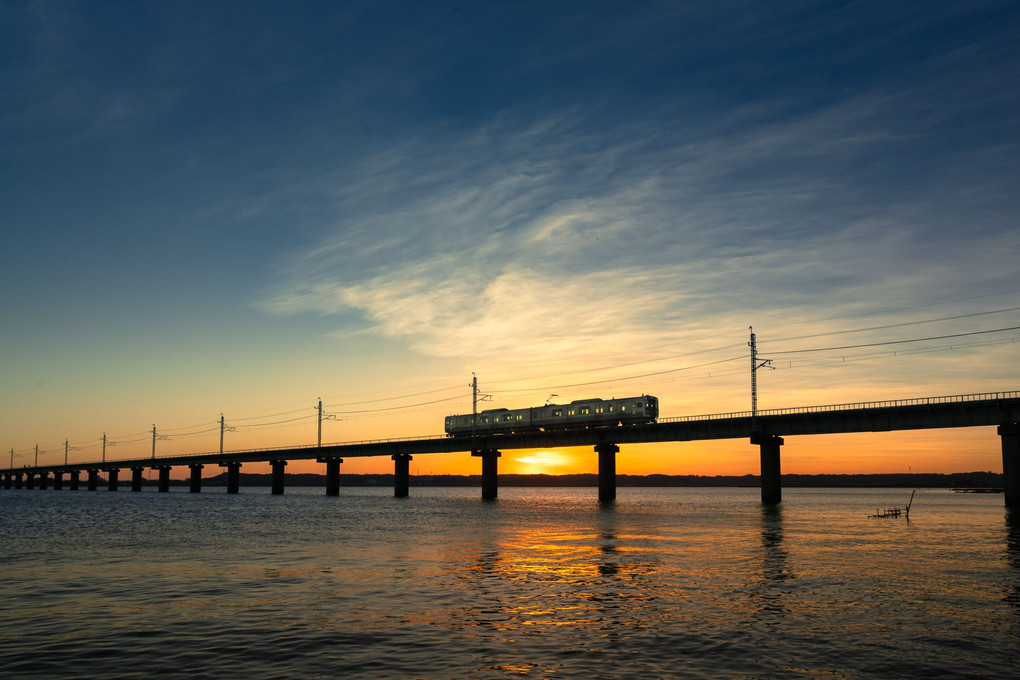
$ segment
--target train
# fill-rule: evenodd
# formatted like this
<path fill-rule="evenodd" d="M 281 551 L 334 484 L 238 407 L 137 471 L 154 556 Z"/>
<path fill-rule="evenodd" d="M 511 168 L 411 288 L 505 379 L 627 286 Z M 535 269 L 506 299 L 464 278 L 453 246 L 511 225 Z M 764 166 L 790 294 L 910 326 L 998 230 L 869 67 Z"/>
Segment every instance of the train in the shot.
<path fill-rule="evenodd" d="M 527 432 L 622 426 L 653 423 L 658 417 L 658 399 L 650 395 L 642 395 L 637 397 L 604 399 L 596 398 L 577 400 L 564 405 L 554 404 L 518 409 L 488 409 L 477 414 L 477 422 L 473 423 L 474 415 L 450 415 L 445 418 L 445 432 L 449 437 L 476 434 L 513 434 Z"/>

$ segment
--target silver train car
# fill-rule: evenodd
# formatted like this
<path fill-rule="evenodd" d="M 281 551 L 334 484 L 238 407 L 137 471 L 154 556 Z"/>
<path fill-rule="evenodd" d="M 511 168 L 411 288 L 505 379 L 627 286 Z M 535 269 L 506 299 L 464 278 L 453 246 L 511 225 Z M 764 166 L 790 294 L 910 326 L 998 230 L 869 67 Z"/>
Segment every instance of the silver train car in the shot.
<path fill-rule="evenodd" d="M 492 409 L 481 411 L 477 416 L 477 423 L 472 423 L 473 415 L 453 415 L 445 417 L 445 431 L 448 436 L 460 436 L 473 434 L 509 434 L 539 430 L 543 431 L 597 427 L 608 427 L 652 423 L 658 418 L 658 398 L 648 395 L 636 397 L 604 400 L 599 398 L 577 400 L 565 405 L 554 404 L 518 409 Z"/>

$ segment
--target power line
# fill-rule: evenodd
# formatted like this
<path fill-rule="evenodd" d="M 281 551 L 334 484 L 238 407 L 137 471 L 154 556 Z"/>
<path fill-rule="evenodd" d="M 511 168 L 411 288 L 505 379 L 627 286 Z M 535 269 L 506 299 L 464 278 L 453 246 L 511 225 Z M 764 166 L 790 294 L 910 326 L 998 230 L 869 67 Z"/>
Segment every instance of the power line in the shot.
<path fill-rule="evenodd" d="M 336 413 L 340 415 L 348 414 L 371 413 L 386 411 L 392 411 L 418 407 L 428 405 L 447 402 L 465 398 L 464 394 L 458 396 L 442 399 L 400 406 L 381 408 L 363 410 L 341 411 Z"/>
<path fill-rule="evenodd" d="M 800 350 L 772 351 L 767 353 L 774 355 L 783 355 L 848 349 L 852 349 L 929 341 L 986 334 L 1016 330 L 1020 329 L 1020 326 L 1003 328 L 927 337 L 910 339 L 851 345 L 804 349 Z"/>
<path fill-rule="evenodd" d="M 499 393 L 516 393 L 589 386 L 601 384 L 622 382 L 672 373 L 692 370 L 698 368 L 747 359 L 744 355 L 700 364 L 635 375 L 603 380 L 569 384 L 553 385 L 524 389 L 502 390 L 493 390 Z"/>
<path fill-rule="evenodd" d="M 853 333 L 894 328 L 968 318 L 1003 313 L 1020 310 L 1020 306 L 1002 309 L 959 315 L 891 324 L 861 328 L 820 333 L 815 334 L 772 339 L 769 342 L 779 342 Z"/>

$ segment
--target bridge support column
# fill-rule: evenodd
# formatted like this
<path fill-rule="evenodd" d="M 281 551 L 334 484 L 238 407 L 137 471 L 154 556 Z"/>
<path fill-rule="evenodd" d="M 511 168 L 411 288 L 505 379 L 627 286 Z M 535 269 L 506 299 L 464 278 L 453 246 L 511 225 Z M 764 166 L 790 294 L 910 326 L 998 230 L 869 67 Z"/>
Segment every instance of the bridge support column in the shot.
<path fill-rule="evenodd" d="M 112 468 L 107 471 L 108 473 L 108 491 L 118 491 L 118 484 L 119 468 Z"/>
<path fill-rule="evenodd" d="M 192 493 L 197 493 L 201 492 L 202 478 L 202 470 L 205 465 L 196 463 L 194 464 L 189 464 L 190 471 L 190 487 L 189 491 Z"/>
<path fill-rule="evenodd" d="M 1020 423 L 1007 423 L 999 426 L 997 431 L 1001 439 L 1004 484 L 1005 506 L 1012 508 L 1020 508 Z"/>
<path fill-rule="evenodd" d="M 486 449 L 471 452 L 472 457 L 482 457 L 482 500 L 495 500 L 498 496 L 498 460 L 501 454 L 498 450 L 490 449 Z"/>
<path fill-rule="evenodd" d="M 155 468 L 158 470 L 158 492 L 163 493 L 169 492 L 169 483 L 171 466 L 159 466 Z"/>
<path fill-rule="evenodd" d="M 778 436 L 752 432 L 751 443 L 760 445 L 761 485 L 761 496 L 763 504 L 773 504 L 780 503 L 782 499 L 780 449 L 784 442 L 783 438 Z"/>
<path fill-rule="evenodd" d="M 4 489 L 12 489 L 12 481 L 13 473 L 4 473 Z"/>
<path fill-rule="evenodd" d="M 48 472 L 41 472 L 39 476 L 40 478 L 40 489 L 44 490 L 48 488 L 49 474 Z"/>
<path fill-rule="evenodd" d="M 62 490 L 62 485 L 63 471 L 55 471 L 54 474 L 54 487 L 53 485 L 54 490 Z"/>
<path fill-rule="evenodd" d="M 412 456 L 408 454 L 395 454 L 391 457 L 394 462 L 394 496 L 400 498 L 409 496 L 409 463 L 412 459 Z"/>
<path fill-rule="evenodd" d="M 35 472 L 27 472 L 26 477 L 25 488 L 31 490 L 35 488 Z"/>
<path fill-rule="evenodd" d="M 598 468 L 599 502 L 610 502 L 616 499 L 616 454 L 620 450 L 617 445 L 609 443 L 603 443 L 595 446 L 595 450 L 598 455 Z"/>
<path fill-rule="evenodd" d="M 227 494 L 235 494 L 239 493 L 239 473 L 241 466 L 241 462 L 229 462 L 225 463 L 219 463 L 220 467 L 225 468 L 227 476 Z"/>
<path fill-rule="evenodd" d="M 284 469 L 288 462 L 284 460 L 273 460 L 270 462 L 272 469 L 272 489 L 271 493 L 274 495 L 280 495 L 284 494 Z"/>
<path fill-rule="evenodd" d="M 90 491 L 96 491 L 98 488 L 98 469 L 88 469 L 88 478 L 87 489 Z"/>
<path fill-rule="evenodd" d="M 317 462 L 326 464 L 326 485 L 325 494 L 328 496 L 338 496 L 340 493 L 340 466 L 343 461 L 342 458 L 331 456 L 317 458 Z"/>
<path fill-rule="evenodd" d="M 14 480 L 14 487 L 17 491 L 23 488 L 23 476 L 21 472 L 15 473 Z"/>
<path fill-rule="evenodd" d="M 144 467 L 131 467 L 132 473 L 132 477 L 131 492 L 141 492 L 143 483 L 143 475 Z"/>
<path fill-rule="evenodd" d="M 68 474 L 70 474 L 69 483 L 70 490 L 79 490 L 80 480 L 80 470 L 73 470 Z"/>

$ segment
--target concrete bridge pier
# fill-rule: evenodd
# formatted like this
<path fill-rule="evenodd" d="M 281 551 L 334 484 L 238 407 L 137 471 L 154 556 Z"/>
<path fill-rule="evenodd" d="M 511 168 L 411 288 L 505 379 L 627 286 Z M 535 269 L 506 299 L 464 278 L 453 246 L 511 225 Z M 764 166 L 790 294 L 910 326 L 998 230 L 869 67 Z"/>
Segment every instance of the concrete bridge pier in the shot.
<path fill-rule="evenodd" d="M 169 492 L 169 483 L 171 466 L 157 466 L 156 469 L 158 472 L 158 492 L 163 493 Z"/>
<path fill-rule="evenodd" d="M 271 493 L 274 495 L 280 495 L 284 494 L 284 469 L 287 464 L 286 460 L 277 459 L 270 461 L 272 472 L 272 488 Z"/>
<path fill-rule="evenodd" d="M 316 462 L 325 463 L 326 467 L 326 488 L 325 492 L 327 496 L 338 496 L 340 493 L 340 466 L 343 461 L 340 457 L 330 456 L 318 458 Z"/>
<path fill-rule="evenodd" d="M 239 493 L 239 473 L 241 466 L 241 462 L 229 462 L 225 463 L 219 463 L 220 467 L 225 468 L 227 475 L 227 494 L 235 494 Z"/>
<path fill-rule="evenodd" d="M 602 443 L 595 446 L 595 450 L 598 455 L 598 468 L 599 502 L 610 502 L 616 500 L 616 455 L 619 451 L 619 446 L 611 443 Z"/>
<path fill-rule="evenodd" d="M 53 485 L 54 490 L 62 490 L 62 483 L 63 471 L 55 471 L 54 474 L 54 487 Z"/>
<path fill-rule="evenodd" d="M 409 463 L 412 459 L 411 454 L 394 454 L 391 457 L 394 462 L 394 496 L 400 498 L 409 496 Z"/>
<path fill-rule="evenodd" d="M 997 431 L 1001 439 L 1004 485 L 1005 505 L 1010 508 L 1020 508 L 1020 423 L 1007 423 L 999 426 Z"/>
<path fill-rule="evenodd" d="M 72 470 L 69 474 L 69 484 L 70 490 L 74 491 L 79 490 L 80 480 L 80 470 Z"/>
<path fill-rule="evenodd" d="M 117 491 L 118 489 L 119 468 L 112 468 L 108 470 L 108 491 Z"/>
<path fill-rule="evenodd" d="M 131 492 L 141 492 L 143 483 L 143 474 L 144 468 L 136 466 L 131 468 L 132 474 Z"/>
<path fill-rule="evenodd" d="M 23 488 L 23 476 L 21 472 L 15 473 L 14 478 L 14 487 L 17 491 Z"/>
<path fill-rule="evenodd" d="M 472 457 L 482 457 L 482 500 L 495 500 L 498 496 L 498 459 L 502 456 L 498 450 L 490 449 L 484 449 L 471 452 Z"/>
<path fill-rule="evenodd" d="M 195 464 L 189 464 L 190 471 L 190 487 L 189 491 L 192 493 L 197 493 L 201 492 L 203 464 L 193 463 Z"/>
<path fill-rule="evenodd" d="M 751 436 L 751 443 L 760 445 L 761 485 L 761 496 L 763 504 L 774 504 L 782 502 L 780 449 L 784 442 L 782 437 L 754 432 Z"/>
<path fill-rule="evenodd" d="M 98 469 L 88 469 L 88 476 L 87 489 L 90 491 L 96 491 L 98 488 Z"/>
<path fill-rule="evenodd" d="M 27 472 L 26 475 L 25 488 L 31 490 L 35 488 L 35 472 Z"/>
<path fill-rule="evenodd" d="M 13 473 L 4 473 L 4 489 L 12 489 Z"/>
<path fill-rule="evenodd" d="M 42 472 L 39 474 L 40 480 L 40 489 L 44 490 L 48 488 L 49 474 L 48 472 Z"/>

